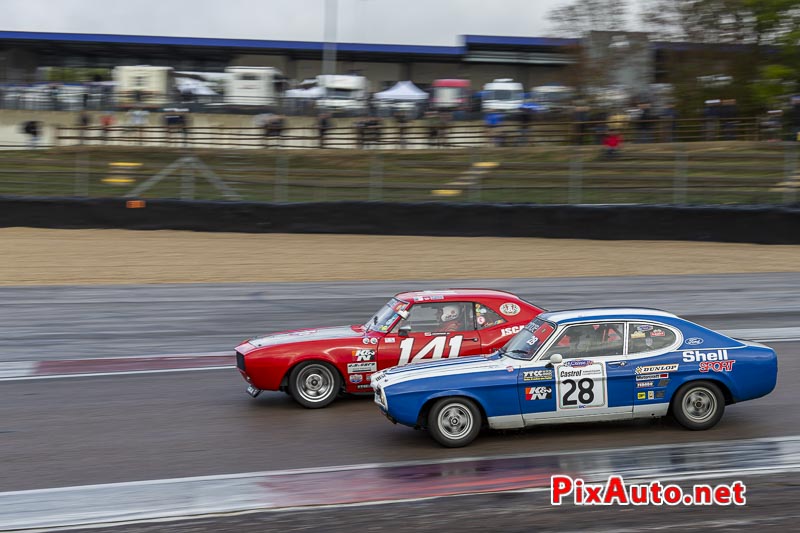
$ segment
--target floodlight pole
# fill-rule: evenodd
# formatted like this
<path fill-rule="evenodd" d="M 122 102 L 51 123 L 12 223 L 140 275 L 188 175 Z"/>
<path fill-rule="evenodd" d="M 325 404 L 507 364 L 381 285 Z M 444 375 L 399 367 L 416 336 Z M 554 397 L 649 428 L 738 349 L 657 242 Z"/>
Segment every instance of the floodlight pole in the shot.
<path fill-rule="evenodd" d="M 323 52 L 323 74 L 336 74 L 336 56 L 337 52 L 336 47 L 338 16 L 338 0 L 325 0 L 325 21 L 324 38 L 325 40 Z"/>

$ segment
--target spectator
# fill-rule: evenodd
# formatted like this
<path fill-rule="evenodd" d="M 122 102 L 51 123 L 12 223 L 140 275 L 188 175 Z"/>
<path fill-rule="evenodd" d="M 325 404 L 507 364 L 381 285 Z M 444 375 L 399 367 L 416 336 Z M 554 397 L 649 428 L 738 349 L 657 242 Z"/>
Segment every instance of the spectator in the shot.
<path fill-rule="evenodd" d="M 114 124 L 114 115 L 111 113 L 106 113 L 101 116 L 100 122 L 101 126 L 101 134 L 103 143 L 108 142 L 110 131 Z"/>
<path fill-rule="evenodd" d="M 163 116 L 164 124 L 166 131 L 167 141 L 170 145 L 172 142 L 173 135 L 181 132 L 183 127 L 183 115 L 172 112 L 173 113 L 168 113 Z"/>
<path fill-rule="evenodd" d="M 51 106 L 53 110 L 60 110 L 59 93 L 59 88 L 57 84 L 52 84 L 50 87 L 50 96 Z"/>
<path fill-rule="evenodd" d="M 41 122 L 31 120 L 24 123 L 22 128 L 23 132 L 29 136 L 28 144 L 29 148 L 34 149 L 38 147 L 39 141 L 39 137 L 41 133 Z"/>
<path fill-rule="evenodd" d="M 89 101 L 90 95 L 88 90 L 87 90 L 82 93 L 82 98 L 83 110 L 87 110 L 89 106 Z"/>
<path fill-rule="evenodd" d="M 318 122 L 319 144 L 319 148 L 325 148 L 325 139 L 328 133 L 332 126 L 330 115 L 328 112 L 319 114 Z"/>
<path fill-rule="evenodd" d="M 133 133 L 139 144 L 141 144 L 143 135 L 143 131 L 149 120 L 149 112 L 144 109 L 133 108 L 127 112 L 127 121 L 130 133 Z"/>
<path fill-rule="evenodd" d="M 791 100 L 792 105 L 791 109 L 787 115 L 788 123 L 791 134 L 791 140 L 796 141 L 800 141 L 800 96 L 794 96 Z"/>
<path fill-rule="evenodd" d="M 395 120 L 397 125 L 398 133 L 398 146 L 401 150 L 406 148 L 406 136 L 408 123 L 409 121 L 406 112 L 402 111 L 397 111 L 395 115 Z"/>
<path fill-rule="evenodd" d="M 608 122 L 608 113 L 602 109 L 598 109 L 591 114 L 590 119 L 592 123 L 592 130 L 594 131 L 596 144 L 602 144 L 609 129 Z"/>
<path fill-rule="evenodd" d="M 365 146 L 367 119 L 362 119 L 353 122 L 353 126 L 355 130 L 356 138 L 356 147 L 360 149 L 364 148 Z"/>
<path fill-rule="evenodd" d="M 486 115 L 485 120 L 487 131 L 487 136 L 491 144 L 496 147 L 502 146 L 503 142 L 503 137 L 500 129 L 503 117 L 501 113 L 495 112 L 491 112 Z"/>
<path fill-rule="evenodd" d="M 704 110 L 705 136 L 705 140 L 708 141 L 716 140 L 717 136 L 719 121 L 719 108 L 720 100 L 717 99 L 713 100 L 706 100 Z"/>
<path fill-rule="evenodd" d="M 79 139 L 80 144 L 84 143 L 88 136 L 88 132 L 91 122 L 91 118 L 89 114 L 84 111 L 78 117 Z"/>
<path fill-rule="evenodd" d="M 665 142 L 674 142 L 677 129 L 677 124 L 678 114 L 673 104 L 667 104 L 663 109 L 661 113 L 662 126 Z"/>
<path fill-rule="evenodd" d="M 269 146 L 269 139 L 275 139 L 277 148 L 282 146 L 281 140 L 285 126 L 285 116 L 275 114 L 271 116 L 266 126 L 267 145 Z"/>
<path fill-rule="evenodd" d="M 620 150 L 621 149 L 623 140 L 621 134 L 615 130 L 609 130 L 604 137 L 603 142 L 604 149 L 603 152 L 604 157 L 608 159 L 614 159 L 618 158 Z"/>
<path fill-rule="evenodd" d="M 365 134 L 364 143 L 365 147 L 371 145 L 380 145 L 381 139 L 381 130 L 382 122 L 380 118 L 376 116 L 370 116 L 365 122 Z"/>
<path fill-rule="evenodd" d="M 649 143 L 653 141 L 651 131 L 653 125 L 652 121 L 654 117 L 649 103 L 641 103 L 637 106 L 639 110 L 636 126 L 637 124 L 637 142 L 642 143 Z"/>
<path fill-rule="evenodd" d="M 782 136 L 781 131 L 783 111 L 779 109 L 777 110 L 769 110 L 761 122 L 761 128 L 763 129 L 766 139 L 773 142 L 780 141 Z"/>
<path fill-rule="evenodd" d="M 429 111 L 426 115 L 426 124 L 429 134 L 429 145 L 432 147 L 440 147 L 445 145 L 446 133 L 449 123 L 443 112 L 436 113 L 438 112 Z"/>
<path fill-rule="evenodd" d="M 533 118 L 531 109 L 522 109 L 519 115 L 519 130 L 518 145 L 523 146 L 527 146 L 529 143 L 529 136 L 531 124 Z"/>
<path fill-rule="evenodd" d="M 589 114 L 590 108 L 584 105 L 580 105 L 575 108 L 573 116 L 573 120 L 575 124 L 575 130 L 577 135 L 576 144 L 583 145 L 587 140 L 592 141 L 586 137 L 589 133 Z"/>
<path fill-rule="evenodd" d="M 736 99 L 727 99 L 722 101 L 719 109 L 719 113 L 721 122 L 722 136 L 722 140 L 734 140 L 736 137 L 737 119 L 737 114 Z"/>

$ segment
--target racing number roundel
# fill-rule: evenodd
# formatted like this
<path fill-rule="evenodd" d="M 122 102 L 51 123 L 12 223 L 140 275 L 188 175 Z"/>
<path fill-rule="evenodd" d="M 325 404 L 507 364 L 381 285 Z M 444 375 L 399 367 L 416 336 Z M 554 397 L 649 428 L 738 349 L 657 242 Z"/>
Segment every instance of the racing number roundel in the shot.
<path fill-rule="evenodd" d="M 521 308 L 516 304 L 512 302 L 505 302 L 500 307 L 500 312 L 507 316 L 513 316 L 519 314 Z"/>
<path fill-rule="evenodd" d="M 558 410 L 564 410 L 602 407 L 606 406 L 606 372 L 604 363 L 581 360 L 570 360 L 563 364 L 557 365 L 556 372 L 556 381 L 558 397 Z"/>

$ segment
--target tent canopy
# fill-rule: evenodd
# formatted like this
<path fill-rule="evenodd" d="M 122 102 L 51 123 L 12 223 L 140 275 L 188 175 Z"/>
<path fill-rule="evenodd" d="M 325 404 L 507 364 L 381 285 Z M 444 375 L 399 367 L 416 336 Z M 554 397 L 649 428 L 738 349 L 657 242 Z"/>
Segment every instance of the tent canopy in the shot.
<path fill-rule="evenodd" d="M 375 93 L 374 98 L 378 100 L 401 101 L 420 101 L 428 99 L 428 94 L 417 87 L 410 81 L 399 81 L 391 88 L 381 92 Z"/>

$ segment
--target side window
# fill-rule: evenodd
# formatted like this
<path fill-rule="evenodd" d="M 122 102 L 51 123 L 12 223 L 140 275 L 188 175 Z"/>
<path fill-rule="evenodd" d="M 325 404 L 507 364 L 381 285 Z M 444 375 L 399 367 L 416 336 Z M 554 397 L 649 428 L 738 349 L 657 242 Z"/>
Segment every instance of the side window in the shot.
<path fill-rule="evenodd" d="M 482 304 L 476 302 L 474 305 L 477 327 L 479 330 L 505 323 L 506 321 L 496 312 L 490 308 Z"/>
<path fill-rule="evenodd" d="M 411 326 L 411 332 L 450 332 L 470 330 L 475 330 L 474 321 L 473 305 L 468 302 L 448 302 L 444 303 L 422 303 L 413 305 L 410 310 L 408 318 L 398 322 L 396 328 L 404 326 Z"/>
<path fill-rule="evenodd" d="M 624 323 L 596 323 L 592 324 L 580 324 L 567 327 L 541 359 L 549 359 L 552 354 L 561 354 L 564 359 L 586 358 L 621 355 L 623 351 Z"/>
<path fill-rule="evenodd" d="M 644 323 L 631 323 L 630 328 L 628 348 L 628 353 L 631 354 L 643 353 L 660 350 L 671 346 L 676 340 L 676 335 L 672 330 L 654 324 Z"/>

